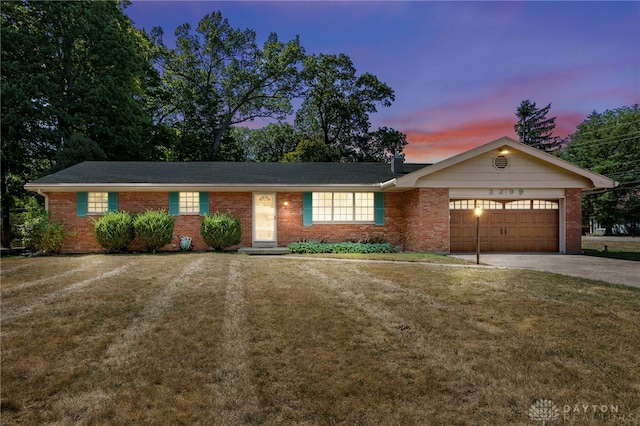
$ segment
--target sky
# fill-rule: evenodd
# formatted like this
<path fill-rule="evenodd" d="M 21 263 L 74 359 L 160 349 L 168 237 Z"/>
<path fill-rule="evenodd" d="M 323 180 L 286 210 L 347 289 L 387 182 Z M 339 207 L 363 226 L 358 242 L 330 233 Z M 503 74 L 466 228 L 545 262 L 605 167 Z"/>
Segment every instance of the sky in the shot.
<path fill-rule="evenodd" d="M 186 22 L 195 27 L 206 14 L 219 10 L 233 28 L 254 30 L 261 45 L 273 31 L 284 43 L 298 36 L 307 54 L 346 54 L 352 59 L 358 75 L 369 72 L 395 90 L 395 101 L 389 108 L 381 107 L 370 118 L 373 130 L 385 126 L 405 133 L 409 143 L 404 151 L 407 162 L 436 162 L 504 136 L 517 138 L 514 129 L 516 108 L 528 98 L 539 108 L 552 104 L 547 117 L 557 117 L 554 136 L 566 137 L 594 111 L 599 112 L 640 103 L 640 1 L 533 1 L 474 1 L 470 2 L 404 1 L 169 1 L 133 0 L 125 11 L 136 27 L 148 31 L 159 25 L 164 31 L 166 45 L 173 46 L 175 29 Z M 250 127 L 262 127 L 258 121 Z"/>

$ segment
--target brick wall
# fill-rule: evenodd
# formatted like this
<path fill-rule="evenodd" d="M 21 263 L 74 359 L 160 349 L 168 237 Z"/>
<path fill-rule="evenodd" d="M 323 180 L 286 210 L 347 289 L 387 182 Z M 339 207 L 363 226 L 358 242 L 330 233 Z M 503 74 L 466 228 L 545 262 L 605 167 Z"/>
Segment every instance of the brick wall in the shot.
<path fill-rule="evenodd" d="M 302 193 L 277 193 L 277 199 L 278 229 L 277 227 L 278 242 L 280 246 L 285 246 L 289 243 L 304 240 L 314 240 L 330 242 L 357 241 L 372 237 L 381 236 L 395 246 L 404 245 L 404 227 L 405 223 L 402 203 L 403 193 L 385 193 L 385 219 L 384 226 L 377 226 L 373 224 L 315 224 L 311 226 L 303 226 L 302 206 L 303 207 Z M 283 207 L 285 202 L 289 203 L 287 208 Z"/>
<path fill-rule="evenodd" d="M 331 242 L 338 242 L 350 240 L 361 240 L 373 237 L 381 236 L 395 246 L 405 246 L 406 209 L 404 205 L 406 198 L 405 193 L 385 193 L 385 223 L 383 227 L 372 224 L 319 224 L 311 226 L 303 226 L 302 211 L 302 192 L 277 193 L 277 206 L 278 224 L 277 233 L 279 246 L 285 246 L 291 242 L 303 240 L 319 240 Z M 93 236 L 93 220 L 100 216 L 76 217 L 76 193 L 49 193 L 49 206 L 53 220 L 65 222 L 65 237 L 63 252 L 99 252 L 101 248 Z M 241 246 L 252 246 L 252 192 L 240 193 L 221 192 L 209 194 L 209 208 L 211 212 L 228 212 L 240 218 L 243 232 Z M 120 192 L 118 196 L 118 208 L 134 214 L 141 213 L 148 209 L 168 209 L 168 192 Z M 168 251 L 179 250 L 179 236 L 191 236 L 195 250 L 206 250 L 207 246 L 200 236 L 201 217 L 197 215 L 177 216 L 174 231 L 174 241 L 161 249 Z M 131 250 L 139 249 L 134 241 Z M 285 200 L 289 205 L 284 206 Z"/>
<path fill-rule="evenodd" d="M 581 211 L 582 205 L 582 191 L 578 188 L 565 189 L 566 211 L 566 253 L 579 253 L 581 249 L 582 221 L 582 215 Z"/>
<path fill-rule="evenodd" d="M 76 213 L 76 193 L 48 193 L 49 207 L 53 220 L 65 222 L 63 251 L 72 253 L 98 252 L 102 249 L 93 236 L 93 220 L 101 217 L 96 215 L 78 217 Z M 251 193 L 210 193 L 209 206 L 211 212 L 229 212 L 240 219 L 243 232 L 241 246 L 251 246 L 252 197 Z M 149 209 L 168 210 L 168 192 L 120 192 L 118 196 L 118 208 L 134 214 L 143 212 Z M 208 250 L 207 246 L 200 236 L 200 226 L 203 218 L 198 215 L 182 215 L 176 217 L 173 242 L 161 249 L 171 251 L 180 249 L 180 244 L 179 236 L 188 236 L 192 238 L 193 245 L 195 250 Z M 131 247 L 132 251 L 138 249 L 134 239 Z"/>
<path fill-rule="evenodd" d="M 405 234 L 406 248 L 413 251 L 427 251 L 448 253 L 450 242 L 449 205 L 449 190 L 445 188 L 418 188 L 403 194 L 405 198 L 404 203 L 404 212 L 406 219 L 406 230 Z"/>

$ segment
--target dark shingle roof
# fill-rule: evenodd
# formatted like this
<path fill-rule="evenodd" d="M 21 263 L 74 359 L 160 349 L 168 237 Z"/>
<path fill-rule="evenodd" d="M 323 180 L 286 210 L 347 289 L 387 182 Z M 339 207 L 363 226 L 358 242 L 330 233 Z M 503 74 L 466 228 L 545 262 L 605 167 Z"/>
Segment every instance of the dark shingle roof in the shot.
<path fill-rule="evenodd" d="M 181 184 L 246 185 L 346 185 L 374 184 L 384 182 L 404 175 L 391 172 L 391 165 L 384 163 L 266 163 L 244 162 L 93 162 L 84 162 L 32 182 L 31 185 L 97 184 L 157 184 L 162 185 Z M 404 164 L 405 174 L 427 166 L 427 164 Z"/>

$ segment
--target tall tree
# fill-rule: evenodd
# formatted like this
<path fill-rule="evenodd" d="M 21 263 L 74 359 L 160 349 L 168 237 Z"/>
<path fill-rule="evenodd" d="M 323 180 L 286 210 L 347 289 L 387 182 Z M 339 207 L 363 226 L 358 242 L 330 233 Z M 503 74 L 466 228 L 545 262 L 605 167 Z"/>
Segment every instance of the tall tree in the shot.
<path fill-rule="evenodd" d="M 604 225 L 607 234 L 612 234 L 614 225 L 624 224 L 630 232 L 638 233 L 637 225 L 640 221 L 640 105 L 636 104 L 599 113 L 594 111 L 578 126 L 576 132 L 570 136 L 568 144 L 562 154 L 563 158 L 575 164 L 614 179 L 620 183 L 618 187 L 604 193 L 587 195 L 583 199 L 583 225 L 588 225 L 591 217 L 595 218 L 599 224 Z"/>
<path fill-rule="evenodd" d="M 518 119 L 517 123 L 513 127 L 519 138 L 520 142 L 546 152 L 551 152 L 556 150 L 560 147 L 561 140 L 552 136 L 553 131 L 555 128 L 555 123 L 556 117 L 546 118 L 552 105 L 550 104 L 543 108 L 537 108 L 535 103 L 527 99 L 521 102 L 515 114 Z"/>
<path fill-rule="evenodd" d="M 71 2 L 2 1 L 1 13 L 2 149 L 2 211 L 5 219 L 14 195 L 18 194 L 24 182 L 59 164 L 68 165 L 85 155 L 95 158 L 143 159 L 153 151 L 146 136 L 150 122 L 143 108 L 144 88 L 153 78 L 154 71 L 148 60 L 144 35 L 134 29 L 130 21 L 122 12 L 123 3 L 116 0 Z M 7 245 L 8 223 L 3 219 L 3 244 Z"/>
<path fill-rule="evenodd" d="M 284 118 L 292 109 L 290 100 L 299 90 L 298 66 L 305 55 L 298 38 L 286 43 L 279 41 L 275 33 L 271 34 L 260 49 L 257 44 L 255 31 L 249 29 L 243 30 L 233 28 L 219 11 L 207 15 L 200 21 L 194 33 L 189 24 L 184 24 L 176 29 L 176 49 L 169 49 L 163 42 L 163 32 L 161 28 L 155 27 L 151 36 L 162 52 L 157 63 L 162 71 L 164 86 L 169 100 L 157 114 L 157 122 L 167 124 L 178 129 L 182 143 L 188 145 L 192 143 L 209 146 L 209 159 L 217 159 L 223 137 L 231 126 L 258 118 Z"/>
<path fill-rule="evenodd" d="M 351 60 L 346 54 L 332 55 L 321 54 L 309 56 L 305 59 L 302 75 L 306 90 L 302 104 L 296 115 L 295 125 L 298 130 L 304 134 L 307 139 L 313 139 L 322 141 L 331 148 L 340 151 L 342 160 L 355 161 L 366 157 L 362 150 L 376 141 L 375 135 L 369 134 L 370 123 L 369 115 L 377 111 L 378 106 L 389 107 L 395 99 L 393 90 L 370 73 L 365 73 L 358 76 Z"/>
<path fill-rule="evenodd" d="M 286 154 L 296 149 L 300 138 L 293 126 L 287 123 L 271 123 L 265 127 L 258 129 L 238 128 L 234 128 L 232 132 L 233 137 L 237 139 L 239 144 L 242 146 L 248 160 L 260 162 L 281 162 Z"/>

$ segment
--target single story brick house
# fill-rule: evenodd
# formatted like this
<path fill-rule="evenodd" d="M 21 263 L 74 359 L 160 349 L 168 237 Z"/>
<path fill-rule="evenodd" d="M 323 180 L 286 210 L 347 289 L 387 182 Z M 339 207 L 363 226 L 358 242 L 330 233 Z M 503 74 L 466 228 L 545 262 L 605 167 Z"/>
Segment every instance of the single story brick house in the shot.
<path fill-rule="evenodd" d="M 447 253 L 475 251 L 476 221 L 473 208 L 481 206 L 480 236 L 482 252 L 578 252 L 581 248 L 581 191 L 615 187 L 616 182 L 508 138 L 504 137 L 434 164 L 404 164 L 398 157 L 390 164 L 360 163 L 142 162 L 85 162 L 26 184 L 26 189 L 42 194 L 54 221 L 64 221 L 66 233 L 63 252 L 92 252 L 101 250 L 93 235 L 93 219 L 111 209 L 140 213 L 148 209 L 164 209 L 176 217 L 175 240 L 163 250 L 179 250 L 179 236 L 191 236 L 196 250 L 207 250 L 199 231 L 203 214 L 216 211 L 229 212 L 240 218 L 243 232 L 241 247 L 283 247 L 291 242 L 303 240 L 345 241 L 379 237 L 408 250 Z"/>

